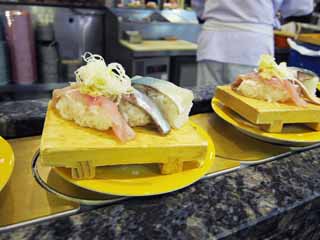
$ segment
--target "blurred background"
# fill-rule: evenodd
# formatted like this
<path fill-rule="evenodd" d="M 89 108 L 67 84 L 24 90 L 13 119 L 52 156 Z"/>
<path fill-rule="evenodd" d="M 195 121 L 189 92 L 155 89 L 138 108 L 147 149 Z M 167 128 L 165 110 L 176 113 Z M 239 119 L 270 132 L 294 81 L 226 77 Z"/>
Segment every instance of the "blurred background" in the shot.
<path fill-rule="evenodd" d="M 150 1 L 128 0 L 79 0 L 75 1 L 67 0 L 31 0 L 19 1 L 0 1 L 0 101 L 23 99 L 32 99 L 50 96 L 52 89 L 65 86 L 69 82 L 74 80 L 74 72 L 82 63 L 81 55 L 86 51 L 102 55 L 107 63 L 116 61 L 123 64 L 129 76 L 140 75 L 151 76 L 167 80 L 184 87 L 190 87 L 195 86 L 197 81 L 196 66 L 197 39 L 201 29 L 201 23 L 192 9 L 190 0 L 154 0 Z M 315 51 L 319 51 L 320 39 L 320 6 L 318 0 L 315 3 L 315 10 L 311 15 L 281 19 L 282 28 L 274 31 L 275 43 L 275 54 L 277 61 L 287 61 L 292 65 L 301 66 L 313 70 L 320 62 L 318 57 L 311 58 L 304 56 L 290 47 L 287 42 L 287 38 L 293 38 L 298 43 Z"/>

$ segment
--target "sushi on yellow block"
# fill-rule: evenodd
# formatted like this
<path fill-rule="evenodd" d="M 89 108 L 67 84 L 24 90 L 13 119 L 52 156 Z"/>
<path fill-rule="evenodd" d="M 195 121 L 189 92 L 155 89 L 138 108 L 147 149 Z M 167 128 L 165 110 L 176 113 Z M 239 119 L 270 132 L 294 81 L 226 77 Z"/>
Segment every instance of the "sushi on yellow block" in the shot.
<path fill-rule="evenodd" d="M 281 103 L 268 102 L 243 96 L 232 90 L 230 86 L 217 86 L 215 97 L 225 105 L 253 124 L 255 124 L 268 132 L 282 132 L 283 126 L 285 124 L 296 124 L 298 123 L 307 125 L 317 131 L 320 131 L 320 105 L 310 104 L 304 107 L 303 107 Z"/>
<path fill-rule="evenodd" d="M 41 141 L 40 151 L 40 155 L 42 163 L 47 166 L 72 168 L 72 174 L 74 178 L 95 178 L 95 168 L 99 166 L 142 164 L 150 164 L 154 163 L 159 164 L 160 168 L 162 174 L 171 174 L 183 170 L 183 165 L 187 162 L 191 163 L 196 167 L 200 166 L 204 160 L 207 150 L 207 141 L 201 137 L 188 121 L 180 130 L 172 129 L 169 134 L 165 136 L 160 135 L 152 129 L 144 128 L 135 128 L 137 138 L 124 144 L 115 137 L 111 131 L 99 131 L 95 129 L 81 127 L 72 121 L 66 120 L 60 117 L 56 110 L 49 104 Z"/>

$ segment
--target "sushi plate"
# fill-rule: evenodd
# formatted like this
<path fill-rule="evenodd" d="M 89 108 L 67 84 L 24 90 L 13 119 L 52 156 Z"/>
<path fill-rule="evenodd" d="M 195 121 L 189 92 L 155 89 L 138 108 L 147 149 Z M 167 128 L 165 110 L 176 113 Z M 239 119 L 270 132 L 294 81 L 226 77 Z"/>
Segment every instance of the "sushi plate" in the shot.
<path fill-rule="evenodd" d="M 213 97 L 212 102 L 212 107 L 216 114 L 221 118 L 238 129 L 238 130 L 247 135 L 257 139 L 263 141 L 275 144 L 283 145 L 288 146 L 303 146 L 315 144 L 320 142 L 320 132 L 312 130 L 303 125 L 295 124 L 285 126 L 282 133 L 271 133 L 262 131 L 260 128 L 252 124 L 230 109 L 222 104 L 220 101 Z"/>
<path fill-rule="evenodd" d="M 0 138 L 0 191 L 2 190 L 9 180 L 13 171 L 14 165 L 14 154 L 12 149 L 8 142 L 6 141 L 1 137 Z"/>
<path fill-rule="evenodd" d="M 215 142 L 216 158 L 214 162 L 214 166 L 217 162 L 216 159 L 223 159 L 232 160 L 238 162 L 243 162 L 248 163 L 267 160 L 291 151 L 291 149 L 283 146 L 275 145 L 257 140 L 244 134 L 239 131 L 235 131 L 234 127 L 222 119 L 214 113 L 205 113 L 192 116 L 191 120 L 203 128 Z M 224 164 L 227 161 L 223 161 Z"/>
<path fill-rule="evenodd" d="M 166 175 L 161 175 L 159 172 L 158 165 L 149 164 L 143 165 L 133 165 L 100 167 L 96 169 L 96 178 L 87 180 L 79 180 L 71 178 L 71 170 L 67 168 L 54 168 L 55 172 L 67 181 L 79 187 L 99 193 L 121 196 L 147 196 L 163 194 L 178 190 L 184 188 L 201 179 L 210 169 L 215 156 L 215 150 L 214 145 L 211 139 L 204 130 L 195 123 L 190 123 L 195 127 L 199 134 L 205 138 L 208 142 L 208 150 L 202 166 L 196 168 L 186 165 L 184 171 L 178 173 Z"/>
<path fill-rule="evenodd" d="M 202 178 L 205 179 L 218 176 L 232 172 L 237 170 L 240 169 L 241 164 L 239 161 L 235 161 L 230 159 L 226 159 L 219 157 L 216 156 L 210 169 L 207 174 Z"/>
<path fill-rule="evenodd" d="M 125 197 L 121 197 L 103 194 L 98 193 L 81 188 L 65 180 L 58 175 L 51 167 L 45 166 L 39 162 L 39 151 L 37 151 L 33 158 L 32 165 L 32 173 L 34 177 L 38 184 L 48 192 L 51 193 L 64 200 L 84 205 L 92 205 L 96 206 L 103 205 L 107 205 L 125 199 Z"/>

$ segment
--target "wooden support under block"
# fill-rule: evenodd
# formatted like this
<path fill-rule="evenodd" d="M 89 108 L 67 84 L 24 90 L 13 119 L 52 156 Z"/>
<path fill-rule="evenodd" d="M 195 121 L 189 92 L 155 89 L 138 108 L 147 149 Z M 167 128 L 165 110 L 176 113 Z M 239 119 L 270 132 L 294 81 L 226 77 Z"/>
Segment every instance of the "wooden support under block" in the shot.
<path fill-rule="evenodd" d="M 71 168 L 71 174 L 72 178 L 77 179 L 91 179 L 95 178 L 96 168 L 90 161 L 86 161 L 82 162 L 78 162 L 78 167 L 75 167 Z M 183 171 L 184 167 L 184 162 L 182 161 L 178 161 L 172 160 L 174 161 L 170 161 L 167 163 L 159 164 L 161 174 L 171 174 Z M 193 168 L 199 167 L 201 165 L 197 162 L 186 162 L 187 164 Z"/>
<path fill-rule="evenodd" d="M 74 168 L 71 168 L 71 172 L 72 178 L 77 179 L 92 179 L 95 177 L 95 173 L 96 167 L 92 165 L 92 162 L 88 161 L 84 161 L 82 162 L 78 162 L 78 167 Z"/>
<path fill-rule="evenodd" d="M 281 132 L 284 124 L 283 123 L 282 121 L 275 121 L 270 124 L 262 125 L 261 124 L 261 128 L 264 130 L 268 132 Z"/>
<path fill-rule="evenodd" d="M 183 171 L 183 162 L 181 161 L 177 161 L 173 160 L 175 161 L 170 161 L 166 163 L 162 164 L 160 164 L 160 170 L 162 174 L 171 174 L 175 172 L 179 172 Z"/>

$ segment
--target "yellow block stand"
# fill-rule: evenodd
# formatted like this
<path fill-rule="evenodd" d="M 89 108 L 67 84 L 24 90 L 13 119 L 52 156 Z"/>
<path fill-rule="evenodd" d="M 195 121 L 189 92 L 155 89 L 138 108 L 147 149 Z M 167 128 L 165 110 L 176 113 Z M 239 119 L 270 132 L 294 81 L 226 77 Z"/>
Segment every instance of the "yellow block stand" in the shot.
<path fill-rule="evenodd" d="M 161 136 L 155 129 L 139 128 L 135 128 L 136 135 L 135 139 L 124 144 L 118 141 L 111 131 L 105 132 L 87 128 L 80 127 L 73 122 L 62 119 L 56 111 L 49 105 L 44 128 L 41 140 L 40 153 L 41 160 L 44 165 L 55 167 L 63 167 L 72 168 L 72 176 L 75 178 L 95 178 L 95 168 L 99 166 L 124 165 L 133 164 L 147 164 L 156 163 L 160 164 L 162 174 L 169 174 L 182 171 L 185 162 L 190 162 L 196 167 L 200 166 L 204 160 L 206 155 L 208 144 L 190 123 L 185 124 L 181 129 L 173 130 L 166 136 Z"/>
<path fill-rule="evenodd" d="M 260 126 L 264 130 L 268 132 L 282 132 L 283 124 L 292 124 L 296 123 L 305 124 L 309 127 L 317 131 L 320 131 L 320 105 L 309 104 L 305 107 L 300 107 L 293 105 L 278 103 L 272 103 L 243 96 L 232 90 L 230 86 L 221 86 L 217 87 L 215 97 L 225 105 L 252 123 Z"/>

